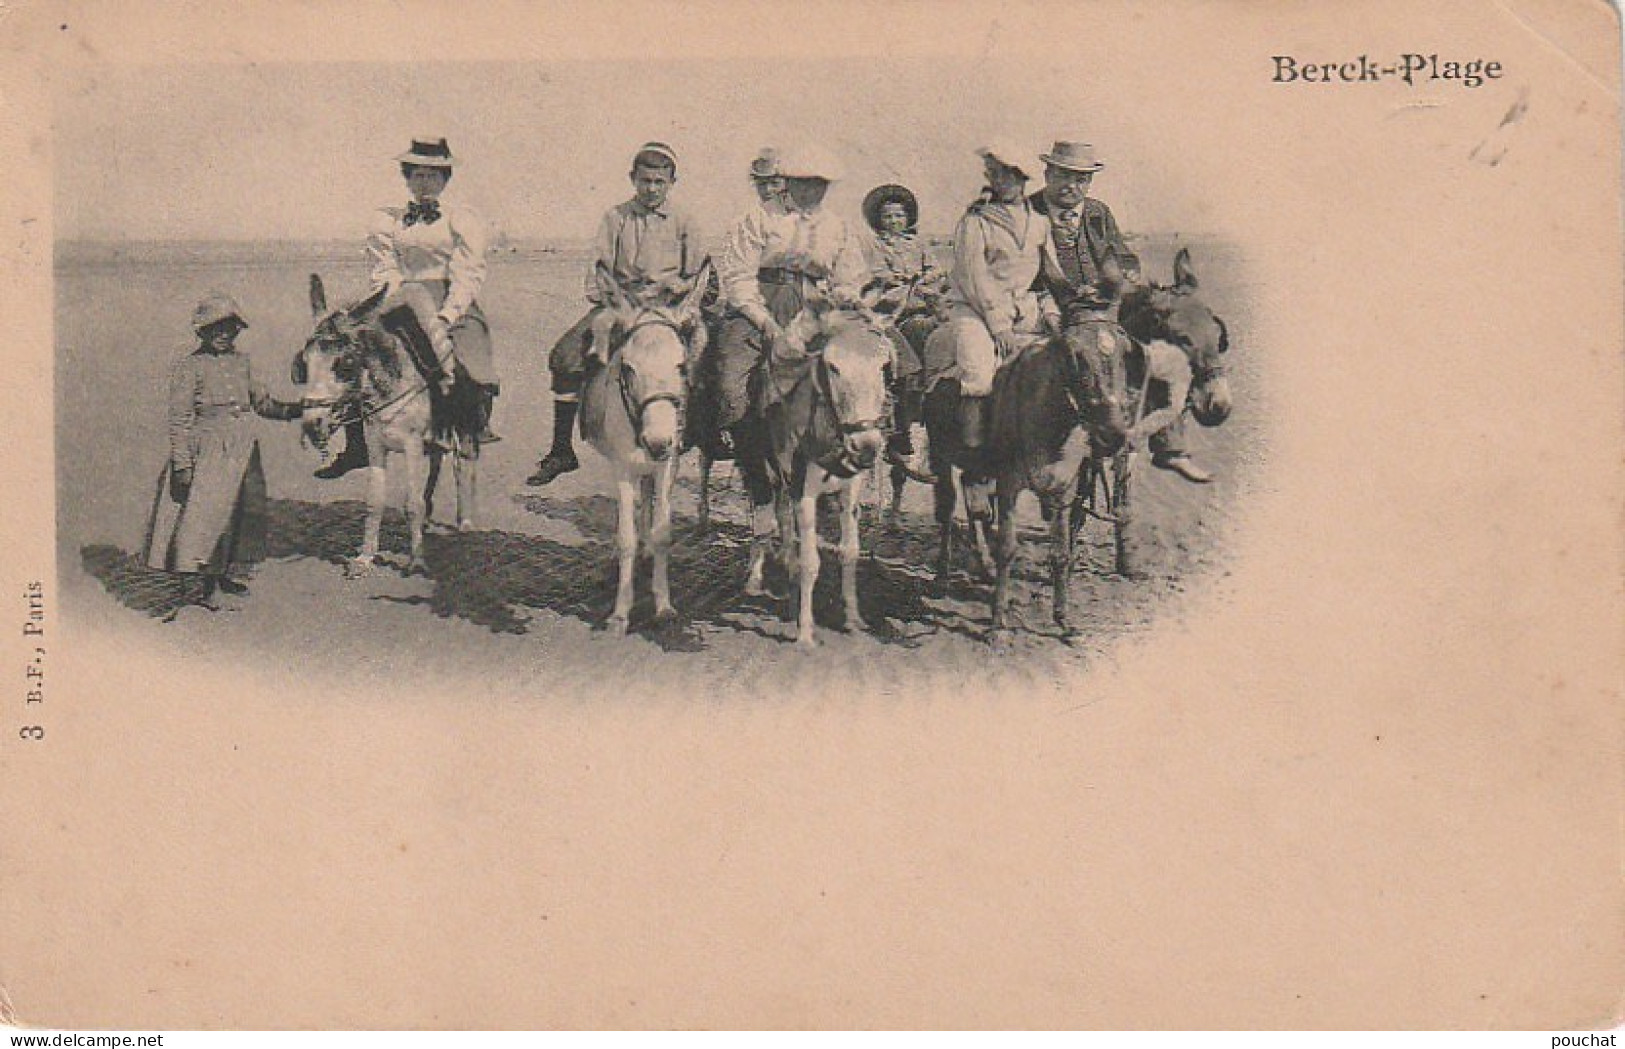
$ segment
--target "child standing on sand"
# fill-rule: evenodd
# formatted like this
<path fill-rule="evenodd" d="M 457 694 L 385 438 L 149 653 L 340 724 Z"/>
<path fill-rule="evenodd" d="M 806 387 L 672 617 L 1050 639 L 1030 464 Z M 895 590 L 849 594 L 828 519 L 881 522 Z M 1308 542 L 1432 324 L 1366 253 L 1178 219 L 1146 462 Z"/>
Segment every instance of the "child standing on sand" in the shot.
<path fill-rule="evenodd" d="M 143 557 L 148 566 L 195 578 L 187 596 L 190 602 L 215 611 L 215 593 L 246 594 L 247 586 L 227 576 L 230 569 L 255 564 L 265 556 L 267 509 L 266 484 L 250 413 L 278 420 L 298 419 L 301 405 L 277 400 L 251 376 L 249 358 L 235 349 L 236 337 L 248 326 L 235 300 L 223 293 L 213 293 L 197 305 L 192 321 L 199 345 L 173 365 L 169 385 L 169 459 L 161 475 L 149 520 Z"/>

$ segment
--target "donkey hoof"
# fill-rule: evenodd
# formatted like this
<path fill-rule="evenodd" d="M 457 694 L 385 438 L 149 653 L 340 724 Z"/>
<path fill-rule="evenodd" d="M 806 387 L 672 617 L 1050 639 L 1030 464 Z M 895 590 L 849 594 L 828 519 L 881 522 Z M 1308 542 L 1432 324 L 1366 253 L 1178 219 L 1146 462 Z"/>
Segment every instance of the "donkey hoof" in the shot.
<path fill-rule="evenodd" d="M 372 559 L 355 558 L 347 562 L 344 568 L 344 577 L 348 579 L 357 579 L 365 577 L 371 574 L 373 563 Z"/>
<path fill-rule="evenodd" d="M 809 652 L 817 650 L 820 646 L 820 642 L 816 636 L 811 630 L 799 632 L 795 642 L 796 647 L 803 651 Z"/>
<path fill-rule="evenodd" d="M 467 519 L 461 519 L 457 525 L 457 531 L 465 533 L 475 531 L 476 527 L 474 521 Z"/>
<path fill-rule="evenodd" d="M 753 576 L 747 579 L 744 589 L 745 595 L 751 597 L 758 597 L 765 596 L 768 592 L 763 580 L 760 576 Z"/>
<path fill-rule="evenodd" d="M 426 561 L 420 556 L 414 556 L 405 567 L 404 574 L 409 577 L 426 577 L 428 574 L 428 567 Z"/>
<path fill-rule="evenodd" d="M 606 622 L 606 631 L 613 637 L 622 638 L 627 637 L 629 622 L 626 616 L 613 616 Z"/>

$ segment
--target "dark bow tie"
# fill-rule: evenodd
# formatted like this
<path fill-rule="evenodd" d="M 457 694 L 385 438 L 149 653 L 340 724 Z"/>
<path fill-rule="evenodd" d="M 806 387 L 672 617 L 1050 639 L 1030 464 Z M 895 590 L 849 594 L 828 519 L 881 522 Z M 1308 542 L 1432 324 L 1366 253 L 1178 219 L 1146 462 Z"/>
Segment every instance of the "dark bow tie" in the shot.
<path fill-rule="evenodd" d="M 408 203 L 404 219 L 404 225 L 409 227 L 419 222 L 426 224 L 432 224 L 442 216 L 438 202 L 433 200 L 420 203 L 415 201 Z"/>

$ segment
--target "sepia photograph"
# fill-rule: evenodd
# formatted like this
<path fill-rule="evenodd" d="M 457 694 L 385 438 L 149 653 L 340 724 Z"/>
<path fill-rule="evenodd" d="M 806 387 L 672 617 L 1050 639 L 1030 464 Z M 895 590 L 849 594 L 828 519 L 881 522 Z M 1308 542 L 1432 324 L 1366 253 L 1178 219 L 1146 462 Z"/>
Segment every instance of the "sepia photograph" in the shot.
<path fill-rule="evenodd" d="M 124 6 L 22 2 L 0 19 L 0 134 L 19 164 L 5 214 L 9 484 L 3 564 L 18 616 L 0 759 L 9 840 L 0 881 L 0 1014 L 17 1027 L 153 1029 L 1610 1029 L 1625 991 L 1625 748 L 1625 277 L 1621 224 L 1619 11 L 1599 0 L 1323 4 L 1066 2 L 550 3 L 218 5 L 151 0 Z"/>

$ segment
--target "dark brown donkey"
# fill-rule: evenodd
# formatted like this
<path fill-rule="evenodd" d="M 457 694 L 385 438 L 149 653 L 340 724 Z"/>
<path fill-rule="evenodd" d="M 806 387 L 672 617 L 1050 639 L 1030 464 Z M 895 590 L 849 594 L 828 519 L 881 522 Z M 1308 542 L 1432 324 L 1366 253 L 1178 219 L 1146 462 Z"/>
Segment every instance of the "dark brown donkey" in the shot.
<path fill-rule="evenodd" d="M 1015 531 L 1009 515 L 1019 492 L 1032 489 L 1055 526 L 1052 564 L 1056 569 L 1058 622 L 1065 621 L 1064 565 L 1070 558 L 1073 530 L 1069 523 L 1081 470 L 1093 447 L 1107 455 L 1122 445 L 1127 428 L 1123 406 L 1121 348 L 1113 344 L 1114 356 L 1101 353 L 1100 325 L 1081 314 L 1066 321 L 1061 338 L 1038 338 L 1014 360 L 1000 369 L 995 381 L 989 438 L 984 448 L 964 448 L 957 413 L 960 386 L 954 377 L 941 379 L 928 394 L 924 409 L 940 538 L 936 574 L 938 587 L 945 586 L 952 567 L 957 493 L 953 469 L 961 470 L 972 542 L 985 573 L 989 548 L 1014 543 Z M 1008 558 L 995 557 L 1003 579 L 1008 573 Z M 1002 612 L 995 601 L 995 627 L 1002 625 Z M 995 523 L 1003 529 L 995 542 Z"/>

